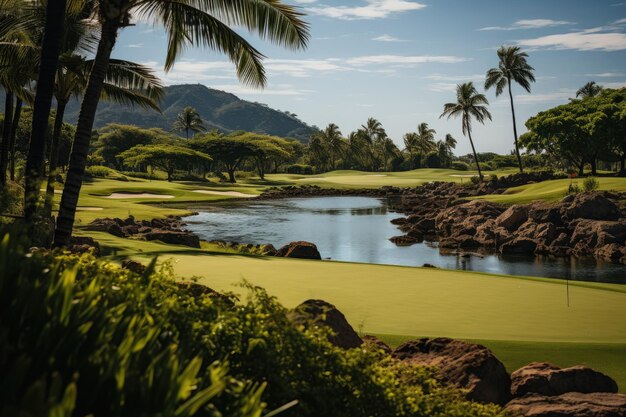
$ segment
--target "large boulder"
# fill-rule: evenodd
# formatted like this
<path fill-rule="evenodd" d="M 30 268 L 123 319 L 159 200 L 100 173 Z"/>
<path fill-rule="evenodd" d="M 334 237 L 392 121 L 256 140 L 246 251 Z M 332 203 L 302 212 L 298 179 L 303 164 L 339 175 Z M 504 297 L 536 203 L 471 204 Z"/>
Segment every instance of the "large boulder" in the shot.
<path fill-rule="evenodd" d="M 562 202 L 561 214 L 568 219 L 572 220 L 577 218 L 600 220 L 617 220 L 622 216 L 619 207 L 612 201 L 600 193 L 582 193 L 576 195 L 573 199 L 566 197 Z"/>
<path fill-rule="evenodd" d="M 456 236 L 464 234 L 474 234 L 477 227 L 484 223 L 489 219 L 494 219 L 502 213 L 502 209 L 493 203 L 483 200 L 474 200 L 456 205 L 440 211 L 435 220 L 437 232 L 442 236 Z"/>
<path fill-rule="evenodd" d="M 545 396 L 534 394 L 527 395 L 513 400 L 506 405 L 505 410 L 520 415 L 528 417 L 622 417 L 626 416 L 626 395 L 610 393 L 567 393 L 559 396 Z"/>
<path fill-rule="evenodd" d="M 502 227 L 510 231 L 516 230 L 519 226 L 526 222 L 528 218 L 529 206 L 525 205 L 513 205 L 506 210 L 496 218 L 495 223 L 497 227 Z"/>
<path fill-rule="evenodd" d="M 329 341 L 336 346 L 346 349 L 362 346 L 363 342 L 342 313 L 334 305 L 322 300 L 310 299 L 299 305 L 289 313 L 290 320 L 296 324 L 307 328 L 311 325 L 330 329 Z"/>
<path fill-rule="evenodd" d="M 200 248 L 200 241 L 197 235 L 187 231 L 175 230 L 152 229 L 151 231 L 143 235 L 145 239 L 150 241 L 155 240 L 170 244 L 175 244 L 187 246 L 195 248 Z"/>
<path fill-rule="evenodd" d="M 586 250 L 593 249 L 607 244 L 616 243 L 622 245 L 626 242 L 626 221 L 603 221 L 582 219 L 572 222 L 574 229 L 571 238 L 571 243 L 573 246 L 579 243 L 583 243 Z"/>
<path fill-rule="evenodd" d="M 504 255 L 524 255 L 533 254 L 536 249 L 538 244 L 535 240 L 522 237 L 518 237 L 507 243 L 503 244 L 500 248 L 500 253 Z"/>
<path fill-rule="evenodd" d="M 120 237 L 124 237 L 126 236 L 120 224 L 121 221 L 123 226 L 123 222 L 121 219 L 97 218 L 84 228 L 85 230 L 94 231 L 100 231 L 107 232 L 115 236 Z"/>
<path fill-rule="evenodd" d="M 293 258 L 310 259 L 321 259 L 321 256 L 315 244 L 309 242 L 303 241 L 295 241 L 297 242 L 292 242 L 280 248 L 277 255 L 278 256 Z"/>
<path fill-rule="evenodd" d="M 432 339 L 424 338 L 417 340 L 410 341 L 399 346 L 392 352 L 395 358 L 411 363 L 436 368 L 439 379 L 444 383 L 457 386 L 465 390 L 468 399 L 485 403 L 505 404 L 510 399 L 510 388 L 511 380 L 504 366 L 489 349 L 484 346 L 447 338 L 438 338 Z"/>
<path fill-rule="evenodd" d="M 548 363 L 540 362 L 534 362 L 519 369 L 511 374 L 511 393 L 513 397 L 519 397 L 531 393 L 549 396 L 555 396 L 570 392 L 590 393 L 595 392 L 609 392 L 613 393 L 617 392 L 618 387 L 614 380 L 607 376 L 586 366 L 576 366 L 568 368 L 562 368 Z"/>

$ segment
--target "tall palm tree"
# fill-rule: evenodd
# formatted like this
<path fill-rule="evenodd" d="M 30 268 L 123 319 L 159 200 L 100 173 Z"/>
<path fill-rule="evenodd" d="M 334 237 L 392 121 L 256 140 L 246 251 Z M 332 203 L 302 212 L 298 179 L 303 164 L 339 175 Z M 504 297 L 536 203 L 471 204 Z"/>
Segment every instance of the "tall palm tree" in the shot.
<path fill-rule="evenodd" d="M 428 123 L 422 123 L 418 124 L 417 133 L 417 138 L 415 146 L 418 152 L 423 155 L 433 150 L 434 148 L 434 142 L 436 130 L 429 127 Z"/>
<path fill-rule="evenodd" d="M 497 54 L 499 58 L 499 64 L 497 68 L 492 68 L 487 71 L 485 85 L 485 89 L 488 90 L 495 85 L 496 91 L 496 97 L 500 96 L 503 92 L 505 88 L 508 88 L 513 122 L 513 126 L 515 150 L 517 156 L 520 172 L 523 172 L 523 166 L 519 148 L 514 103 L 512 91 L 512 82 L 514 81 L 530 93 L 531 89 L 531 83 L 536 81 L 533 73 L 534 68 L 527 63 L 528 54 L 524 52 L 517 46 L 503 46 L 498 49 Z"/>
<path fill-rule="evenodd" d="M 54 92 L 55 78 L 64 30 L 63 26 L 67 0 L 48 0 L 46 8 L 46 18 L 41 46 L 41 51 L 36 93 L 33 108 L 31 135 L 25 170 L 25 184 L 24 217 L 27 223 L 31 223 L 35 214 L 39 198 L 39 191 L 43 177 L 46 142 L 46 133 L 48 129 L 49 116 Z"/>
<path fill-rule="evenodd" d="M 449 167 L 451 163 L 453 155 L 453 149 L 455 149 L 457 144 L 457 141 L 451 134 L 447 133 L 443 141 L 443 143 L 445 147 L 445 152 L 447 157 L 446 161 L 446 165 Z"/>
<path fill-rule="evenodd" d="M 187 105 L 177 116 L 173 124 L 173 130 L 181 132 L 184 131 L 186 134 L 186 138 L 189 139 L 189 135 L 190 131 L 195 133 L 207 130 L 206 129 L 200 116 L 196 109 Z"/>
<path fill-rule="evenodd" d="M 580 97 L 584 99 L 584 98 L 593 97 L 597 96 L 603 89 L 603 87 L 599 85 L 594 81 L 590 81 L 580 88 L 576 93 L 576 98 Z"/>
<path fill-rule="evenodd" d="M 334 170 L 337 168 L 336 162 L 338 158 L 342 156 L 347 148 L 347 144 L 344 140 L 338 126 L 331 122 L 320 134 L 320 138 L 325 145 L 330 161 L 330 168 Z"/>
<path fill-rule="evenodd" d="M 187 45 L 200 45 L 225 53 L 236 66 L 238 77 L 245 83 L 256 86 L 263 86 L 266 82 L 261 53 L 229 26 L 242 27 L 282 46 L 298 49 L 306 47 L 309 38 L 308 25 L 301 19 L 302 15 L 296 8 L 284 4 L 279 0 L 249 0 L 211 1 L 191 0 L 183 2 L 156 0 L 96 0 L 96 12 L 93 17 L 99 21 L 101 28 L 100 38 L 92 69 L 82 103 L 66 180 L 55 231 L 55 246 L 67 245 L 72 232 L 77 204 L 86 163 L 95 115 L 111 54 L 120 30 L 130 25 L 131 18 L 139 16 L 143 19 L 165 27 L 168 38 L 168 44 L 165 62 L 165 71 L 170 70 Z"/>
<path fill-rule="evenodd" d="M 410 166 L 412 169 L 415 168 L 414 163 L 416 144 L 418 138 L 418 134 L 414 132 L 408 132 L 403 137 L 403 142 L 405 147 L 405 151 L 407 151 L 409 155 L 410 162 Z"/>
<path fill-rule="evenodd" d="M 440 118 L 446 116 L 448 120 L 452 117 L 461 117 L 462 127 L 462 131 L 469 139 L 479 176 L 480 180 L 484 179 L 480 167 L 477 155 L 471 134 L 472 130 L 472 118 L 476 119 L 479 123 L 484 124 L 487 119 L 492 121 L 492 117 L 486 106 L 489 104 L 487 99 L 484 94 L 478 92 L 471 81 L 466 83 L 457 85 L 457 101 L 445 104 Z"/>

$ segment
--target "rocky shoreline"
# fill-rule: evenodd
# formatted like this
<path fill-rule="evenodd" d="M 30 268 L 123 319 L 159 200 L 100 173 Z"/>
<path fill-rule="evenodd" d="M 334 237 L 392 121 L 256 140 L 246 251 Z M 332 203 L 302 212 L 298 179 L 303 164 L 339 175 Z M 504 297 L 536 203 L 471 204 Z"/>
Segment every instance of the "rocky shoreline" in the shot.
<path fill-rule="evenodd" d="M 537 202 L 526 204 L 506 206 L 479 199 L 467 198 L 480 195 L 477 190 L 471 190 L 448 183 L 430 183 L 404 193 L 394 208 L 406 215 L 393 221 L 405 234 L 390 239 L 398 245 L 408 245 L 424 241 L 438 242 L 441 251 L 462 252 L 474 251 L 507 255 L 546 255 L 560 257 L 572 256 L 580 258 L 590 257 L 609 262 L 626 264 L 626 193 L 596 192 L 568 195 L 556 203 Z"/>

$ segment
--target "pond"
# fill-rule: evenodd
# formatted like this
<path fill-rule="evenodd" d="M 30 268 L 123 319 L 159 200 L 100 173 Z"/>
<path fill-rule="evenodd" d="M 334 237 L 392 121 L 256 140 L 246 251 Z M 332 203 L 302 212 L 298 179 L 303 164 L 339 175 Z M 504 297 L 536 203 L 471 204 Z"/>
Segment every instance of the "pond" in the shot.
<path fill-rule="evenodd" d="M 316 244 L 323 258 L 342 261 L 413 266 L 429 264 L 442 268 L 526 276 L 533 276 L 588 281 L 626 283 L 626 266 L 589 260 L 543 257 L 507 257 L 492 255 L 463 257 L 458 255 L 441 254 L 435 243 L 423 243 L 401 247 L 391 242 L 388 238 L 403 234 L 389 221 L 401 215 L 390 210 L 385 200 L 368 197 L 317 197 L 262 201 L 239 201 L 192 208 L 200 213 L 185 219 L 189 229 L 199 235 L 201 239 L 257 244 L 270 243 L 277 248 L 292 241 L 305 240 Z"/>

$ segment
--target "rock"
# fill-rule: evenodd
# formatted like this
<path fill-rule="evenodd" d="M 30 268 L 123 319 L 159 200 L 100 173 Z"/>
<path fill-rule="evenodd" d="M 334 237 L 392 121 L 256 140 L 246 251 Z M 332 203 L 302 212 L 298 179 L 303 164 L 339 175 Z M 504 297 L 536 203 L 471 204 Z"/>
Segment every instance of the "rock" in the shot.
<path fill-rule="evenodd" d="M 585 219 L 604 220 L 617 220 L 622 216 L 619 208 L 615 203 L 599 193 L 582 193 L 576 195 L 570 202 L 565 199 L 561 202 L 565 203 L 561 209 L 561 215 L 571 220 L 581 218 Z"/>
<path fill-rule="evenodd" d="M 118 222 L 124 222 L 120 219 L 98 218 L 86 226 L 85 230 L 98 231 L 102 231 L 107 232 L 115 236 L 120 237 L 125 237 L 124 231 Z"/>
<path fill-rule="evenodd" d="M 297 242 L 292 242 L 282 247 L 278 251 L 278 256 L 286 257 L 290 258 L 313 259 L 321 259 L 321 256 L 315 244 L 309 242 L 303 241 L 295 241 Z"/>
<path fill-rule="evenodd" d="M 194 298 L 198 298 L 206 295 L 222 302 L 226 305 L 231 307 L 235 305 L 236 298 L 233 296 L 229 296 L 218 292 L 209 287 L 195 282 L 189 281 L 181 281 L 175 283 L 181 290 L 189 292 Z"/>
<path fill-rule="evenodd" d="M 291 311 L 289 315 L 291 321 L 306 328 L 311 325 L 330 328 L 332 334 L 329 337 L 329 341 L 336 346 L 346 349 L 354 348 L 362 345 L 363 341 L 357 334 L 342 313 L 333 305 L 325 301 L 312 299 L 304 302 Z"/>
<path fill-rule="evenodd" d="M 534 253 L 538 245 L 537 241 L 531 239 L 525 238 L 515 238 L 510 242 L 503 244 L 500 248 L 500 253 L 504 255 L 530 254 Z"/>
<path fill-rule="evenodd" d="M 200 248 L 200 242 L 199 237 L 190 232 L 175 230 L 170 230 L 154 229 L 144 235 L 145 239 L 150 241 L 154 240 L 158 240 L 164 243 L 173 244 L 177 244 L 196 248 Z"/>
<path fill-rule="evenodd" d="M 505 410 L 512 413 L 516 413 L 528 417 L 622 417 L 626 416 L 626 395 L 610 393 L 567 393 L 557 396 L 545 396 L 533 394 L 514 399 L 506 405 Z"/>
<path fill-rule="evenodd" d="M 266 244 L 261 246 L 261 253 L 266 256 L 277 256 L 278 252 L 278 250 L 271 244 Z"/>
<path fill-rule="evenodd" d="M 489 349 L 481 345 L 445 338 L 429 339 L 425 338 L 405 343 L 397 347 L 392 354 L 395 358 L 415 364 L 437 368 L 438 376 L 444 383 L 454 385 L 467 390 L 466 397 L 471 400 L 486 403 L 506 404 L 510 397 L 510 388 L 511 380 L 504 366 Z"/>
<path fill-rule="evenodd" d="M 496 226 L 505 228 L 510 231 L 516 230 L 519 226 L 526 222 L 528 218 L 529 207 L 524 205 L 513 205 L 506 210 L 496 218 L 495 222 Z"/>
<path fill-rule="evenodd" d="M 582 219 L 572 222 L 574 229 L 570 241 L 573 246 L 579 243 L 584 243 L 584 249 L 588 251 L 597 247 L 613 243 L 623 245 L 626 241 L 626 221 L 600 221 L 594 220 Z"/>
<path fill-rule="evenodd" d="M 511 393 L 513 397 L 519 397 L 531 393 L 549 396 L 555 396 L 570 392 L 590 393 L 595 392 L 608 392 L 615 393 L 618 389 L 616 382 L 609 377 L 586 366 L 576 366 L 568 368 L 563 368 L 544 362 L 534 362 L 519 369 L 511 374 Z"/>
<path fill-rule="evenodd" d="M 615 263 L 622 263 L 626 264 L 626 247 L 619 245 L 615 243 L 611 243 L 600 247 L 595 250 L 594 254 L 596 258 L 602 260 Z"/>
<path fill-rule="evenodd" d="M 375 350 L 384 352 L 386 354 L 391 354 L 393 350 L 390 346 L 375 336 L 369 335 L 365 335 L 362 340 L 364 345 Z"/>
<path fill-rule="evenodd" d="M 137 274 L 142 274 L 146 271 L 146 267 L 142 264 L 138 262 L 131 259 L 127 259 L 122 261 L 121 265 L 123 269 L 126 269 Z"/>
<path fill-rule="evenodd" d="M 69 250 L 74 253 L 82 253 L 91 252 L 96 257 L 100 255 L 100 245 L 96 240 L 91 237 L 85 236 L 72 236 L 70 240 L 70 246 Z"/>

